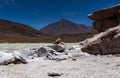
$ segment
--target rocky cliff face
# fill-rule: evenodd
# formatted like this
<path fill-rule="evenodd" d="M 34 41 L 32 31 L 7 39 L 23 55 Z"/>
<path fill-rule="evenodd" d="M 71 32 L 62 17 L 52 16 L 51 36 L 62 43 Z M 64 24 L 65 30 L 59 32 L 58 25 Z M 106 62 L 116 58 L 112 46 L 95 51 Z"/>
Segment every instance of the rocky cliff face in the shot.
<path fill-rule="evenodd" d="M 120 24 L 120 5 L 117 5 L 109 8 L 107 8 L 100 10 L 99 10 L 93 13 L 88 15 L 88 17 L 92 19 L 92 20 L 96 20 L 95 21 L 93 24 L 94 27 L 97 31 L 102 32 L 108 29 L 116 26 Z"/>

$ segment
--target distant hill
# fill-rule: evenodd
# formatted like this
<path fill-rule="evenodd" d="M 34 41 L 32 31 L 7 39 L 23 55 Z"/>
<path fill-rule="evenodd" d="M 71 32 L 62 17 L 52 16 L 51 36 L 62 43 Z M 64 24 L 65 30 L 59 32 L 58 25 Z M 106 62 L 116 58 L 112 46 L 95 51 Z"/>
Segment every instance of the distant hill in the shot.
<path fill-rule="evenodd" d="M 0 19 L 0 43 L 6 42 L 13 43 L 19 42 L 22 43 L 31 43 L 48 42 L 52 42 L 58 38 L 61 37 L 63 38 L 63 41 L 68 42 L 78 42 L 86 39 L 87 38 L 92 37 L 96 32 L 93 31 L 95 30 L 91 27 L 80 24 L 79 25 L 71 22 L 67 20 L 61 20 L 56 23 L 52 24 L 51 24 L 48 26 L 44 28 L 40 31 L 33 28 L 31 26 L 19 23 L 6 20 Z"/>
<path fill-rule="evenodd" d="M 94 31 L 94 29 L 90 26 L 86 26 L 82 24 L 76 24 L 70 21 L 65 19 L 61 19 L 60 21 L 50 24 L 47 26 L 46 26 L 40 30 L 42 33 L 50 34 L 55 35 L 59 35 L 68 34 L 72 34 L 70 35 L 76 34 L 88 32 Z"/>
<path fill-rule="evenodd" d="M 33 28 L 27 25 L 19 23 L 6 20 L 0 19 L 0 36 L 3 37 L 4 36 L 5 37 L 9 37 L 7 36 L 12 37 L 39 37 L 40 36 L 40 32 L 37 30 L 36 30 Z"/>

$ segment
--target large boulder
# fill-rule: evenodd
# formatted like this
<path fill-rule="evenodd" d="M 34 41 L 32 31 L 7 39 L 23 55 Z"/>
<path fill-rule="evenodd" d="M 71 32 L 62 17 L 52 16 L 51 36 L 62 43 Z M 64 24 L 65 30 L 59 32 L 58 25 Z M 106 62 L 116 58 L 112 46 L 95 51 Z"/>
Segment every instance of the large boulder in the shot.
<path fill-rule="evenodd" d="M 84 41 L 83 46 L 81 49 L 84 53 L 85 52 L 92 54 L 119 54 L 120 52 L 120 26 L 116 26 L 118 27 L 111 28 L 108 30 L 97 35 L 96 35 L 92 38 L 88 39 Z"/>
<path fill-rule="evenodd" d="M 114 27 L 120 24 L 120 5 L 117 5 L 109 8 L 107 8 L 100 10 L 99 10 L 93 13 L 88 15 L 88 17 L 92 19 L 92 20 L 96 20 L 95 21 L 93 24 L 94 28 L 98 31 L 101 32 L 105 31 L 110 28 Z"/>

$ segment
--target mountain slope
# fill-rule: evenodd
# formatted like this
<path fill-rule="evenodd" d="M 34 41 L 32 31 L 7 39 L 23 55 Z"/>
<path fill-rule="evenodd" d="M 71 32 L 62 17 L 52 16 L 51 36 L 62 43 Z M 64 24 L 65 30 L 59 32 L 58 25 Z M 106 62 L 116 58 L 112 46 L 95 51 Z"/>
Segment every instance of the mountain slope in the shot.
<path fill-rule="evenodd" d="M 53 23 L 41 29 L 40 31 L 44 33 L 55 35 L 69 34 L 76 34 L 83 33 L 95 30 L 91 27 L 87 26 L 86 26 L 82 24 L 79 24 L 79 25 L 71 22 L 71 21 L 63 19 L 55 23 Z"/>
<path fill-rule="evenodd" d="M 30 26 L 15 22 L 7 21 L 9 20 L 4 20 L 0 19 L 0 34 L 1 38 L 3 36 L 9 37 L 7 36 L 14 37 L 24 37 L 22 36 L 27 37 L 39 37 L 40 36 L 40 32 L 31 27 Z"/>

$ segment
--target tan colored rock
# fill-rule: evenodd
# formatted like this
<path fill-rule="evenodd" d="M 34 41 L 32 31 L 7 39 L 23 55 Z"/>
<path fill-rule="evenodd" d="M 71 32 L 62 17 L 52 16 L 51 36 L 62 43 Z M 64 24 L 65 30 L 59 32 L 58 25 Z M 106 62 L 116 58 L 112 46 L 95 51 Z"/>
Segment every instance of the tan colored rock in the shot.
<path fill-rule="evenodd" d="M 106 31 L 94 36 L 95 37 L 85 40 L 83 46 L 81 50 L 84 52 L 86 52 L 92 54 L 119 54 L 120 52 L 120 24 L 119 26 L 112 28 Z"/>

